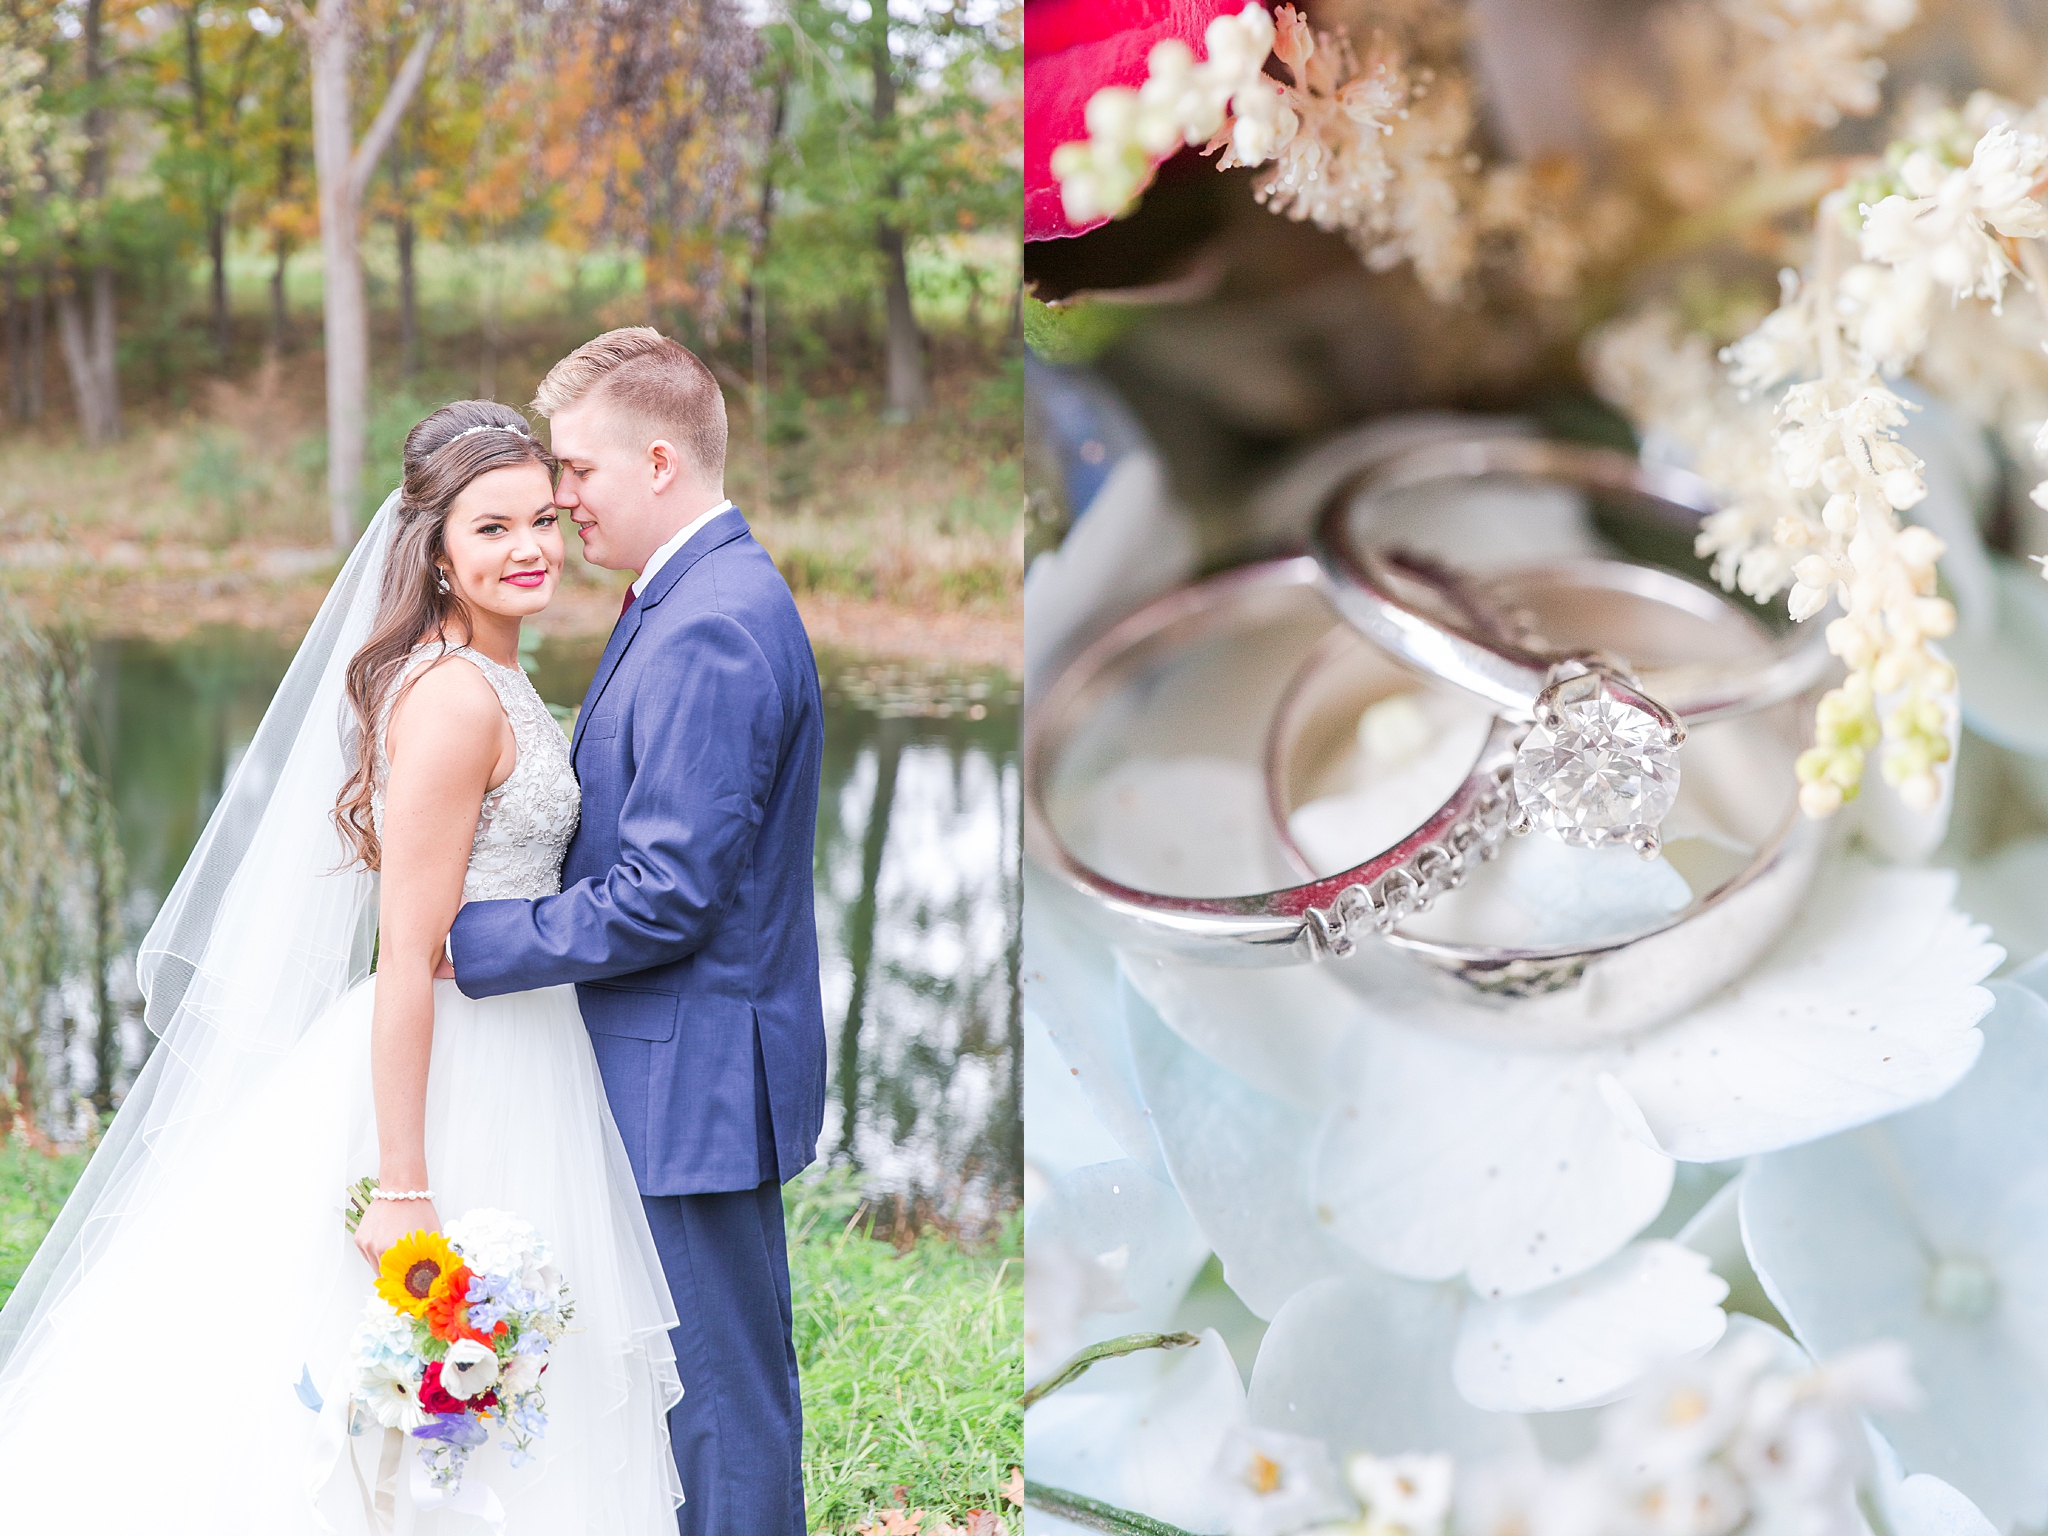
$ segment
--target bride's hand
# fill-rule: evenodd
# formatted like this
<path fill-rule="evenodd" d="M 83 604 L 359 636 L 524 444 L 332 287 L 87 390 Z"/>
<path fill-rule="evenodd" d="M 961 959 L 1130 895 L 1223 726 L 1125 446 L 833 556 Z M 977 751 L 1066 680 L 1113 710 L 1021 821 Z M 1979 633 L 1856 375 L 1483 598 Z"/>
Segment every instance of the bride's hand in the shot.
<path fill-rule="evenodd" d="M 384 1251 L 405 1235 L 415 1230 L 438 1231 L 440 1224 L 433 1203 L 426 1200 L 374 1200 L 354 1233 L 354 1243 L 373 1269 L 379 1268 Z"/>

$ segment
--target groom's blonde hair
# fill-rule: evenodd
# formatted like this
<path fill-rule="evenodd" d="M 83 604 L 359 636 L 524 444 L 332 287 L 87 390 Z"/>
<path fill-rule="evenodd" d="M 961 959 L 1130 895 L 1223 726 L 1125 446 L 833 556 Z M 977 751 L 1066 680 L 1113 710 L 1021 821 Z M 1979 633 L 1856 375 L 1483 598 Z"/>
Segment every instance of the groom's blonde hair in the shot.
<path fill-rule="evenodd" d="M 727 417 L 721 389 L 708 367 L 687 348 L 648 326 L 613 329 L 586 343 L 558 362 L 542 380 L 531 406 L 544 419 L 594 396 L 646 433 L 647 440 L 666 437 L 691 457 L 699 469 L 712 476 L 722 476 L 727 444 Z"/>

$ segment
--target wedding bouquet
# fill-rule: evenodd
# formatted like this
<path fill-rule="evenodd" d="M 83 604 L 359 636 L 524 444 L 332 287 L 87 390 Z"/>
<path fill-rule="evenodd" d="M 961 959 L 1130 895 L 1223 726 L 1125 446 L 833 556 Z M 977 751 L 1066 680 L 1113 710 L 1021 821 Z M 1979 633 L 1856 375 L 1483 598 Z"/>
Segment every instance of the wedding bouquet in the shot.
<path fill-rule="evenodd" d="M 488 1441 L 493 1423 L 505 1429 L 513 1466 L 524 1465 L 547 1425 L 541 1381 L 550 1350 L 573 1316 L 573 1300 L 542 1239 L 531 1224 L 501 1210 L 477 1209 L 448 1224 L 443 1232 L 412 1231 L 386 1250 L 364 1317 L 350 1344 L 354 1370 L 351 1433 L 367 1418 L 418 1441 L 420 1469 L 428 1486 L 449 1495 L 459 1488 L 469 1453 Z"/>

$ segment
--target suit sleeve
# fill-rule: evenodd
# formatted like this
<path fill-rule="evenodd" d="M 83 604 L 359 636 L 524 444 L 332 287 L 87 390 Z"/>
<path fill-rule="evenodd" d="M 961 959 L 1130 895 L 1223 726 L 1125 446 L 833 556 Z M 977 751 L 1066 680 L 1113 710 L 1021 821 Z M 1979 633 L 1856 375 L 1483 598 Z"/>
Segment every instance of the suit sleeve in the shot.
<path fill-rule="evenodd" d="M 780 691 L 762 650 L 747 630 L 728 615 L 705 612 L 656 638 L 656 652 L 639 674 L 674 687 L 658 705 L 640 696 L 631 715 L 632 773 L 620 812 L 621 860 L 602 876 L 586 879 L 552 897 L 469 903 L 460 911 L 450 939 L 460 991 L 473 998 L 629 974 L 686 958 L 711 939 L 743 880 L 779 764 L 784 718 Z"/>

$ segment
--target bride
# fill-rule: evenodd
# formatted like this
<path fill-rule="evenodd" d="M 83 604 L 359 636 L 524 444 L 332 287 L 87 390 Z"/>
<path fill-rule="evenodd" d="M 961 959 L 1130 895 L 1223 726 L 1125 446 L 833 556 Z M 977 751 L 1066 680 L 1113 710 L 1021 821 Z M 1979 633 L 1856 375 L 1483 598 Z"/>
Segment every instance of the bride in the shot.
<path fill-rule="evenodd" d="M 8 1530 L 126 1536 L 468 1531 L 491 1527 L 534 1536 L 672 1536 L 681 1498 L 664 1415 L 681 1394 L 669 1339 L 673 1308 L 571 986 L 471 1002 L 433 972 L 463 901 L 554 893 L 580 806 L 565 739 L 516 662 L 520 625 L 552 598 L 565 560 L 548 457 L 509 407 L 464 400 L 430 414 L 406 438 L 404 478 L 342 571 L 138 959 L 155 1047 L 73 1197 L 0 1317 L 0 1499 Z M 574 1329 L 555 1346 L 545 1378 L 548 1423 L 531 1462 L 516 1467 L 501 1434 L 471 1456 L 456 1508 L 411 1476 L 413 1442 L 349 1412 L 349 1346 L 385 1247 L 477 1207 L 514 1212 L 546 1238 L 576 1301 Z M 341 1218 L 345 1187 L 371 1173 L 382 1191 L 351 1238 Z"/>

